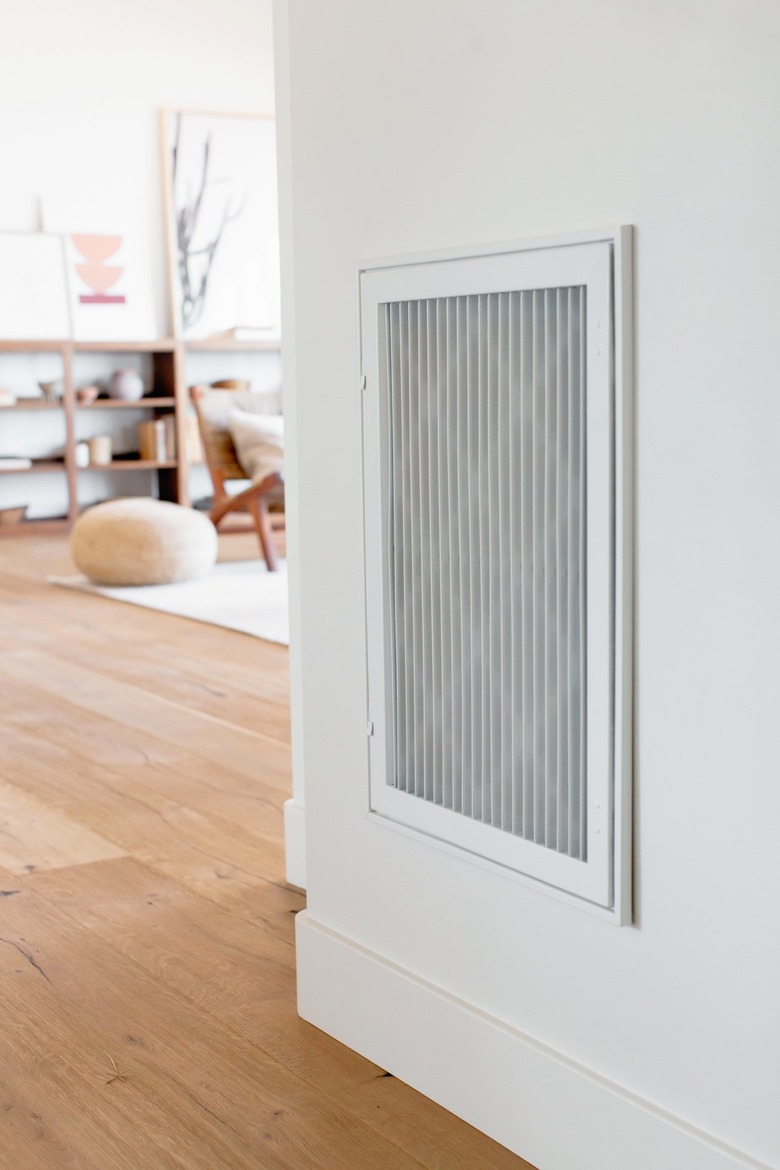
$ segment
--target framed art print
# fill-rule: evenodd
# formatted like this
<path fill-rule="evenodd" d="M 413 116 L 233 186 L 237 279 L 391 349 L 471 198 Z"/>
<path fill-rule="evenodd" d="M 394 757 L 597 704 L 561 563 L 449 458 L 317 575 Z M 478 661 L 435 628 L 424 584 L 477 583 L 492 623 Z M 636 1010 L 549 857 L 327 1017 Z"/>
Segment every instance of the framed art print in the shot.
<path fill-rule="evenodd" d="M 84 341 L 148 340 L 157 336 L 151 275 L 149 250 L 138 224 L 136 211 L 132 203 L 86 198 L 45 198 L 41 201 L 44 229 L 63 236 L 71 315 L 74 339 Z"/>
<path fill-rule="evenodd" d="M 0 233 L 0 336 L 5 339 L 22 340 L 36 340 L 65 339 L 71 337 L 71 327 L 62 238 L 40 233 Z"/>
<path fill-rule="evenodd" d="M 174 333 L 185 338 L 232 337 L 274 338 L 279 336 L 279 277 L 275 121 L 268 116 L 165 109 L 161 115 L 166 223 L 168 235 Z"/>

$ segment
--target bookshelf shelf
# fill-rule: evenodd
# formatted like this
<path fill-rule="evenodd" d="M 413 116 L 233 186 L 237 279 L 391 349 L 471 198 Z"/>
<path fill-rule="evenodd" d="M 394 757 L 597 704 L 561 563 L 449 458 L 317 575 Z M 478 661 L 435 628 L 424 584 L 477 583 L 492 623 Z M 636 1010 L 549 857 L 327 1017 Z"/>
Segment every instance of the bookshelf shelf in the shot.
<path fill-rule="evenodd" d="M 0 463 L 0 475 L 24 475 L 42 473 L 62 472 L 67 469 L 65 460 L 53 460 L 37 459 L 32 461 L 31 466 L 23 467 L 3 467 Z"/>
<path fill-rule="evenodd" d="M 3 406 L 0 406 L 0 415 L 6 411 L 12 412 L 15 411 L 61 410 L 65 407 L 63 401 L 51 402 L 44 399 L 32 398 L 27 399 L 18 399 L 15 403 Z"/>
<path fill-rule="evenodd" d="M 20 353 L 61 352 L 74 344 L 70 340 L 45 340 L 3 339 L 0 342 L 0 353 Z"/>
<path fill-rule="evenodd" d="M 109 464 L 90 464 L 78 470 L 107 472 L 133 470 L 148 470 L 173 469 L 178 466 L 178 460 L 166 460 L 162 461 L 154 460 L 126 458 L 114 458 Z"/>
<path fill-rule="evenodd" d="M 143 353 L 173 353 L 177 347 L 176 341 L 172 339 L 161 339 L 157 340 L 129 341 L 97 341 L 93 342 L 75 341 L 67 343 L 75 353 L 114 353 L 118 354 Z"/>
<path fill-rule="evenodd" d="M 76 402 L 76 410 L 97 410 L 174 408 L 177 403 L 176 398 L 171 396 L 158 396 L 156 397 L 147 397 L 134 401 L 129 401 L 109 399 L 99 399 L 90 403 L 84 403 Z"/>

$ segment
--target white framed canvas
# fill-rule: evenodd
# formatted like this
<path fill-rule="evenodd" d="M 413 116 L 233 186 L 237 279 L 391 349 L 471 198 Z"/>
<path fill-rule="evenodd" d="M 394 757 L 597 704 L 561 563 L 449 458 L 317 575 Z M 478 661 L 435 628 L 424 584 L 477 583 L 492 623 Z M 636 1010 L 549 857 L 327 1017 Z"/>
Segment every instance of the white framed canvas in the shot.
<path fill-rule="evenodd" d="M 43 225 L 47 232 L 58 233 L 63 237 L 73 333 L 75 340 L 90 341 L 151 340 L 157 336 L 148 245 L 138 227 L 136 210 L 131 202 L 72 197 L 61 198 L 44 196 L 41 201 Z"/>
<path fill-rule="evenodd" d="M 161 112 L 161 131 L 174 331 L 185 338 L 232 337 L 241 340 L 279 337 L 280 312 L 275 122 L 267 116 L 172 109 Z"/>
<path fill-rule="evenodd" d="M 0 338 L 12 340 L 59 340 L 71 337 L 71 328 L 62 239 L 58 236 L 35 233 L 0 233 Z"/>

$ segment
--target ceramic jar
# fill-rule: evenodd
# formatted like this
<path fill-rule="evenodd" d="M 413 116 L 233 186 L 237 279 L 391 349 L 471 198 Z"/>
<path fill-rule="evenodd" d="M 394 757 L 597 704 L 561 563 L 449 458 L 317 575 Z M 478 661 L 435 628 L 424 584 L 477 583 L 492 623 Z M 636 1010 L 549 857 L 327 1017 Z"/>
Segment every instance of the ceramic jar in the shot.
<path fill-rule="evenodd" d="M 142 378 L 134 369 L 122 369 L 114 372 L 108 384 L 107 390 L 110 398 L 126 401 L 136 401 L 142 398 L 144 394 L 144 386 Z"/>
<path fill-rule="evenodd" d="M 102 466 L 109 465 L 112 460 L 112 440 L 110 436 L 106 435 L 96 436 L 88 440 L 89 454 L 89 464 L 92 466 Z"/>

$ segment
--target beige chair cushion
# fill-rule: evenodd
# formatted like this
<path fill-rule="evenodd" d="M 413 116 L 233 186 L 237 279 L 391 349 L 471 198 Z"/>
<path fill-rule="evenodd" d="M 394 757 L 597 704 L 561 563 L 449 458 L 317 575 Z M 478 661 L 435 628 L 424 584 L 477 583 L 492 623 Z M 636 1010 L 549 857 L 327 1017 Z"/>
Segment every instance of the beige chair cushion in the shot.
<path fill-rule="evenodd" d="M 255 415 L 266 416 L 280 416 L 282 412 L 282 404 L 281 393 L 279 389 L 265 391 L 233 390 L 206 388 L 199 393 L 199 408 L 208 425 L 215 428 L 227 429 L 230 414 L 236 410 Z"/>
<path fill-rule="evenodd" d="M 284 459 L 284 420 L 282 416 L 265 416 L 234 409 L 228 417 L 228 426 L 235 447 L 239 462 L 249 478 L 258 483 L 272 472 L 282 472 Z"/>
<path fill-rule="evenodd" d="M 215 564 L 217 552 L 217 535 L 214 526 L 205 515 L 176 504 L 141 497 L 108 501 L 88 509 L 78 518 L 71 535 L 71 553 L 78 569 L 91 580 L 104 585 L 125 586 L 162 584 L 193 579 L 210 571 Z"/>
<path fill-rule="evenodd" d="M 206 459 L 211 471 L 218 470 L 223 480 L 242 479 L 247 475 L 237 460 L 235 448 L 228 428 L 230 414 L 236 409 L 248 414 L 268 416 L 280 416 L 282 411 L 281 389 L 262 392 L 197 386 L 193 388 L 193 395 L 197 394 L 196 406 Z"/>

